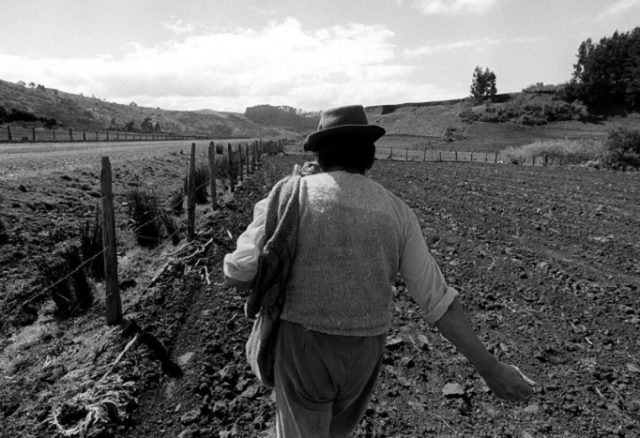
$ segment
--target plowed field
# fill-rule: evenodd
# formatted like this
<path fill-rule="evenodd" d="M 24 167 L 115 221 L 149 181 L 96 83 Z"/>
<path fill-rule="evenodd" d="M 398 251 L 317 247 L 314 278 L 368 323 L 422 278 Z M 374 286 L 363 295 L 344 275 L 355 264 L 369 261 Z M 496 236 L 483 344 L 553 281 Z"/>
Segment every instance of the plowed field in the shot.
<path fill-rule="evenodd" d="M 400 283 L 396 285 L 394 321 L 378 387 L 356 437 L 599 437 L 640 435 L 640 310 L 638 303 L 640 279 L 640 173 L 621 173 L 578 168 L 536 168 L 475 163 L 376 162 L 371 176 L 404 199 L 418 215 L 427 243 L 450 283 L 460 290 L 462 301 L 481 337 L 500 359 L 517 365 L 538 384 L 532 400 L 520 406 L 495 400 L 467 362 L 435 331 L 426 325 Z M 88 426 L 88 436 L 150 437 L 155 436 L 246 437 L 271 436 L 274 416 L 271 393 L 257 384 L 244 361 L 244 343 L 250 327 L 242 314 L 243 298 L 222 283 L 221 260 L 250 219 L 252 205 L 303 156 L 265 157 L 261 168 L 214 213 L 207 205 L 198 208 L 198 241 L 190 247 L 174 247 L 168 242 L 153 250 L 138 250 L 125 240 L 120 251 L 121 279 L 135 280 L 123 291 L 125 316 L 162 344 L 184 375 L 177 378 L 158 362 L 159 355 L 139 342 L 124 351 L 131 336 L 117 328 L 104 328 L 102 298 L 85 314 L 61 320 L 52 317 L 45 298 L 25 316 L 19 300 L 37 284 L 29 253 L 45 252 L 73 237 L 72 226 L 81 217 L 90 217 L 97 190 L 98 160 L 38 173 L 33 161 L 28 175 L 20 176 L 16 169 L 0 180 L 1 214 L 12 233 L 8 244 L 1 245 L 4 325 L 0 361 L 3 383 L 0 390 L 0 416 L 6 436 L 54 436 L 87 420 L 90 406 L 106 406 L 111 399 L 118 408 Z M 121 187 L 146 184 L 155 186 L 161 194 L 181 185 L 186 164 L 184 157 L 160 151 L 154 156 L 134 156 L 113 167 Z M 120 210 L 121 236 L 127 236 L 128 222 Z M 156 283 L 150 280 L 166 262 L 170 266 Z M 447 383 L 458 384 L 455 391 L 442 391 Z M 206 248 L 195 257 L 184 258 L 200 247 Z M 103 285 L 96 283 L 96 297 L 103 293 Z M 66 224 L 66 232 L 50 232 Z"/>

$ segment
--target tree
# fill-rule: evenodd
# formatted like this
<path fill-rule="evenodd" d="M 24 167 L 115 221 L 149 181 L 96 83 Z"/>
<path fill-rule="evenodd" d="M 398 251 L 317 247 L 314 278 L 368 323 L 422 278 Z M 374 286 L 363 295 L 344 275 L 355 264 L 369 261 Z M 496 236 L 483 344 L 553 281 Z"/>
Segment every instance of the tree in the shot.
<path fill-rule="evenodd" d="M 471 96 L 476 104 L 481 104 L 486 100 L 490 100 L 497 94 L 496 81 L 496 77 L 495 73 L 486 68 L 483 70 L 478 66 L 476 66 L 473 75 L 472 83 L 470 88 Z"/>
<path fill-rule="evenodd" d="M 145 117 L 140 126 L 142 132 L 152 132 L 153 130 L 153 125 L 152 121 L 150 117 Z"/>
<path fill-rule="evenodd" d="M 604 37 L 596 44 L 590 39 L 583 41 L 578 48 L 577 60 L 569 87 L 571 93 L 569 97 L 579 99 L 593 109 L 620 108 L 635 110 L 640 110 L 640 26 L 630 32 L 622 33 L 615 32 L 611 37 Z"/>

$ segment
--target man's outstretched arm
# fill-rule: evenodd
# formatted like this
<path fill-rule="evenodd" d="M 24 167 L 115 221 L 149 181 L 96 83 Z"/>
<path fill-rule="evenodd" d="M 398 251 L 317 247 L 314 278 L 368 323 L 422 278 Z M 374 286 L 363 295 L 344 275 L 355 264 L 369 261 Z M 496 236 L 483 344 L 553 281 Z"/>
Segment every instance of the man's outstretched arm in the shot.
<path fill-rule="evenodd" d="M 444 337 L 454 344 L 457 348 L 472 364 L 483 378 L 492 392 L 501 398 L 512 401 L 525 401 L 534 393 L 530 385 L 534 383 L 521 373 L 518 368 L 499 361 L 488 351 L 476 335 L 465 314 L 460 302 L 457 297 L 443 315 L 435 324 Z"/>

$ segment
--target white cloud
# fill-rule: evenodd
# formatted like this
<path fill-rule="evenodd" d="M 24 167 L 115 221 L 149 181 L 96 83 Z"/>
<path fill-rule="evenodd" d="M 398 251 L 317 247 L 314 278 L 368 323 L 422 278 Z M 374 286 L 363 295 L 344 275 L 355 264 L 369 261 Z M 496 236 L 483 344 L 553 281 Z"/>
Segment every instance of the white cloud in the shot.
<path fill-rule="evenodd" d="M 603 19 L 623 13 L 635 7 L 640 7 L 640 0 L 617 0 L 602 11 L 598 16 L 599 19 Z"/>
<path fill-rule="evenodd" d="M 412 49 L 405 49 L 402 54 L 408 58 L 413 58 L 417 57 L 468 49 L 475 50 L 484 50 L 489 48 L 514 44 L 518 44 L 536 42 L 544 40 L 544 37 L 523 37 L 512 39 L 505 39 L 485 37 L 476 39 L 456 41 L 447 43 L 428 46 L 424 46 Z"/>
<path fill-rule="evenodd" d="M 499 0 L 415 0 L 415 5 L 426 15 L 454 15 L 464 13 L 482 14 L 497 4 Z"/>
<path fill-rule="evenodd" d="M 177 35 L 189 34 L 194 32 L 196 28 L 195 24 L 191 23 L 187 23 L 180 19 L 164 22 L 160 25 Z"/>
<path fill-rule="evenodd" d="M 356 24 L 341 25 L 308 32 L 297 19 L 288 18 L 282 21 L 270 23 L 259 29 L 234 29 L 184 36 L 178 41 L 171 41 L 152 46 L 130 45 L 128 54 L 120 58 L 100 57 L 67 59 L 53 58 L 34 59 L 22 56 L 0 54 L 0 77 L 9 80 L 32 81 L 65 91 L 88 94 L 124 103 L 135 101 L 140 105 L 173 109 L 192 109 L 209 108 L 219 110 L 243 111 L 246 106 L 264 103 L 285 104 L 313 110 L 344 103 L 372 104 L 443 97 L 442 92 L 433 86 L 412 84 L 410 78 L 415 69 L 398 61 L 392 41 L 394 34 L 387 27 Z"/>

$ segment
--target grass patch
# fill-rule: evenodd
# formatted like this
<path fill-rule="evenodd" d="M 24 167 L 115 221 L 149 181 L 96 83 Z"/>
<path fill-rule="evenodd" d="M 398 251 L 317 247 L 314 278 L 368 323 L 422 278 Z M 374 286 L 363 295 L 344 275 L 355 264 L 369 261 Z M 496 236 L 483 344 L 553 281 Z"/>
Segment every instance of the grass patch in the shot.
<path fill-rule="evenodd" d="M 49 257 L 40 259 L 36 264 L 43 284 L 47 287 L 50 295 L 56 305 L 57 313 L 62 316 L 73 314 L 78 310 L 87 310 L 93 302 L 93 292 L 85 271 L 81 266 L 82 261 L 79 248 L 72 245 L 63 245 Z"/>
<path fill-rule="evenodd" d="M 134 234 L 139 245 L 145 247 L 155 247 L 160 243 L 162 236 L 162 214 L 157 196 L 152 193 L 142 189 L 137 188 L 128 192 L 126 196 L 128 205 L 128 211 L 134 223 Z"/>
<path fill-rule="evenodd" d="M 99 204 L 96 204 L 95 210 L 95 214 L 93 218 L 85 221 L 81 226 L 79 235 L 80 245 L 80 251 L 83 260 L 88 264 L 84 265 L 89 276 L 97 280 L 102 280 L 104 277 L 104 258 L 98 255 L 103 251 L 102 216 Z"/>
<path fill-rule="evenodd" d="M 195 196 L 197 204 L 206 204 L 208 197 L 207 187 L 209 183 L 209 172 L 208 165 L 202 164 L 196 167 L 194 176 L 195 182 L 196 191 Z M 188 188 L 189 183 L 188 176 L 184 180 L 184 192 L 188 194 L 189 186 Z"/>
<path fill-rule="evenodd" d="M 535 155 L 537 161 L 546 161 L 548 165 L 557 164 L 561 165 L 570 164 L 582 164 L 587 162 L 600 160 L 606 153 L 606 147 L 604 141 L 595 139 L 577 140 L 551 140 L 537 141 L 533 143 L 521 146 L 505 148 L 502 152 L 513 164 L 518 164 L 532 161 Z"/>
<path fill-rule="evenodd" d="M 4 222 L 0 216 L 0 245 L 8 243 L 8 230 Z M 1 203 L 0 206 L 0 215 L 2 212 L 2 208 Z M 2 202 L 2 199 L 0 199 L 0 203 Z"/>

